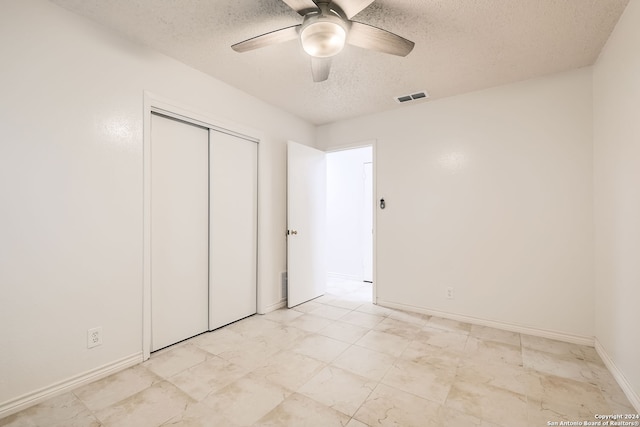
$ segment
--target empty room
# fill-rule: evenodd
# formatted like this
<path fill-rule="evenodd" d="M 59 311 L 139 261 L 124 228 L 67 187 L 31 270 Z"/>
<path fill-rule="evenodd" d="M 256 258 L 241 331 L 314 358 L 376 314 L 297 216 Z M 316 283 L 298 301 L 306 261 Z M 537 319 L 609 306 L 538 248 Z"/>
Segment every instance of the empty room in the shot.
<path fill-rule="evenodd" d="M 640 0 L 485 0 L 481 1 L 389 0 L 0 0 L 0 426 L 459 426 L 640 425 Z"/>

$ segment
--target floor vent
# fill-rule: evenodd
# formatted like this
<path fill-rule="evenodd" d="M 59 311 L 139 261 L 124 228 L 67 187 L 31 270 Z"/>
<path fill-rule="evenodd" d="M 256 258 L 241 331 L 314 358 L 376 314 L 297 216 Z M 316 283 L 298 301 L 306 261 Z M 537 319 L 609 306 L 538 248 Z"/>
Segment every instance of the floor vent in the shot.
<path fill-rule="evenodd" d="M 429 97 L 428 93 L 425 91 L 420 91 L 415 93 L 407 95 L 397 96 L 399 97 L 394 97 L 394 100 L 398 103 L 404 103 L 417 100 L 424 99 L 428 99 Z"/>

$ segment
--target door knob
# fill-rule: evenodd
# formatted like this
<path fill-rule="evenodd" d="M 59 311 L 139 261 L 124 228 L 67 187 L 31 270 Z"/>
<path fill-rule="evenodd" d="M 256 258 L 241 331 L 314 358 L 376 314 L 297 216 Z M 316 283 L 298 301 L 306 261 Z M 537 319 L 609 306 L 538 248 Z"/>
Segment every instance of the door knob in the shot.
<path fill-rule="evenodd" d="M 297 230 L 288 230 L 288 234 L 291 235 L 296 235 L 298 234 Z"/>

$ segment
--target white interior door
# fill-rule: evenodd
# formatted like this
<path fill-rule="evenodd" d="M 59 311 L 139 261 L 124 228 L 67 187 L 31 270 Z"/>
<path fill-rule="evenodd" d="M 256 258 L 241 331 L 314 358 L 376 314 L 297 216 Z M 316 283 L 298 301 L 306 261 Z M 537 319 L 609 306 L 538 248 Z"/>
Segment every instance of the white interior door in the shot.
<path fill-rule="evenodd" d="M 368 162 L 363 164 L 364 189 L 363 224 L 363 280 L 367 282 L 373 282 L 373 167 L 372 163 Z"/>
<path fill-rule="evenodd" d="M 151 347 L 154 351 L 208 330 L 208 130 L 204 128 L 162 116 L 151 114 L 151 249 Z"/>
<path fill-rule="evenodd" d="M 224 133 L 211 130 L 210 139 L 210 293 L 209 327 L 212 330 L 256 313 L 257 231 L 257 143 Z"/>
<path fill-rule="evenodd" d="M 287 249 L 288 278 L 287 282 L 288 307 L 292 307 L 324 294 L 326 286 L 325 241 L 326 215 L 326 162 L 325 153 L 316 149 L 293 142 L 288 142 L 287 191 L 288 240 Z"/>

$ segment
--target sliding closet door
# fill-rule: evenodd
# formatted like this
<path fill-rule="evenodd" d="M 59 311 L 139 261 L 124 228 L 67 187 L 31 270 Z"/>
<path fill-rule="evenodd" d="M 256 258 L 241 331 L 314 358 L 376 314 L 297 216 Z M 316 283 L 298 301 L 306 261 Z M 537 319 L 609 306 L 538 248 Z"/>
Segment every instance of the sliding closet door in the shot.
<path fill-rule="evenodd" d="M 151 295 L 152 352 L 208 330 L 208 133 L 207 129 L 152 113 L 151 124 Z"/>
<path fill-rule="evenodd" d="M 209 326 L 212 330 L 256 313 L 257 229 L 257 143 L 223 133 L 211 130 L 210 137 L 210 310 Z"/>

